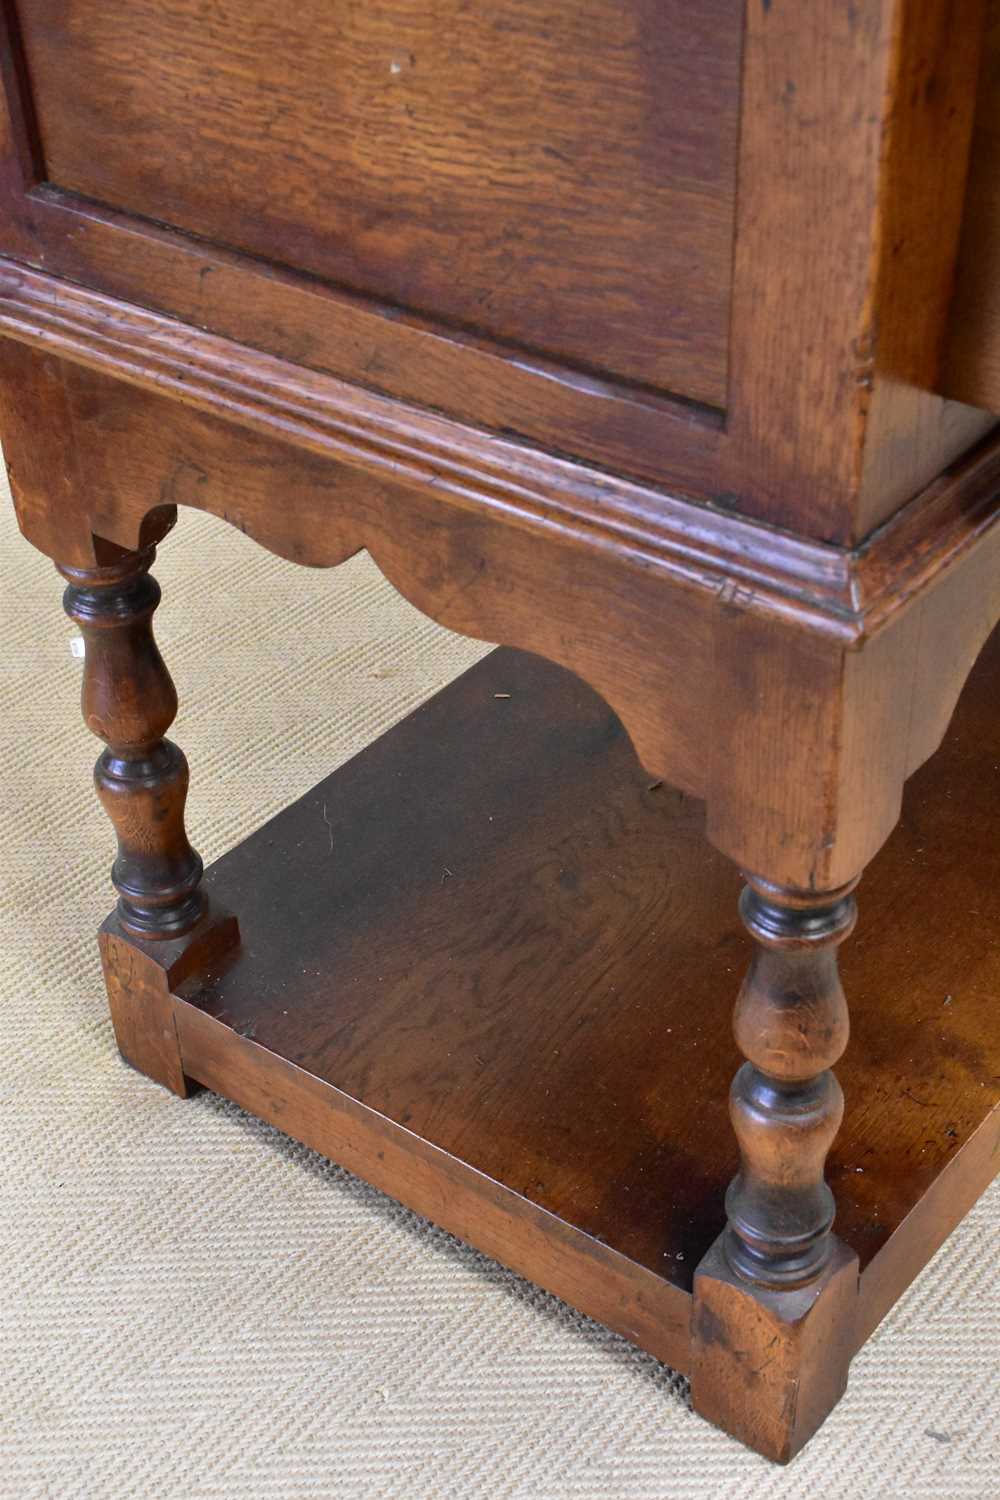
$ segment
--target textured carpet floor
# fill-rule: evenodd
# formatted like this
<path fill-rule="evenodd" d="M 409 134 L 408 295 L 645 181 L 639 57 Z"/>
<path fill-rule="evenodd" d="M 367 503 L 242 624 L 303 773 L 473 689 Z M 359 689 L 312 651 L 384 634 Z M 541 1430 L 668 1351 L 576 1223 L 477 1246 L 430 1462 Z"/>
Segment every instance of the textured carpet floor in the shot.
<path fill-rule="evenodd" d="M 689 1497 L 977 1497 L 1000 1497 L 1000 1301 L 996 1251 L 1000 1193 L 988 1195 L 855 1362 L 849 1395 L 791 1469 L 776 1470 L 693 1417 L 671 1372 L 338 1169 L 207 1093 L 183 1103 L 123 1067 L 114 1051 L 92 933 L 109 906 L 110 833 L 89 787 L 95 748 L 76 711 L 80 676 L 52 567 L 18 538 L 7 503 L 0 509 L 0 730 L 6 821 L 0 852 L 3 937 L 0 979 L 0 1496 L 266 1500 L 470 1497 L 596 1500 L 685 1500 Z M 363 556 L 328 574 L 293 569 L 212 519 L 188 513 L 161 552 L 159 638 L 182 695 L 176 734 L 193 764 L 190 827 L 206 859 L 215 857 L 479 657 L 484 647 L 447 635 L 400 600 Z"/>

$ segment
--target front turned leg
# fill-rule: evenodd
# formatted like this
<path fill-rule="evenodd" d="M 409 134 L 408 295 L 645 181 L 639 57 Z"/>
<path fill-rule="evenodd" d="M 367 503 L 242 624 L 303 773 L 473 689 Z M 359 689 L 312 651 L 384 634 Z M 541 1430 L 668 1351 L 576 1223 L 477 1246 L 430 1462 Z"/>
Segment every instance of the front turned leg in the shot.
<path fill-rule="evenodd" d="M 837 949 L 855 923 L 854 883 L 820 894 L 789 891 L 752 877 L 741 897 L 741 915 L 757 945 L 736 1005 L 736 1041 L 747 1060 L 734 1079 L 729 1103 L 742 1163 L 726 1195 L 727 1227 L 695 1271 L 692 1334 L 692 1395 L 696 1410 L 770 1458 L 786 1462 L 802 1447 L 843 1393 L 854 1348 L 858 1257 L 831 1234 L 835 1201 L 824 1176 L 825 1160 L 843 1116 L 843 1095 L 831 1069 L 847 1047 L 849 1015 L 837 967 Z"/>
<path fill-rule="evenodd" d="M 187 1092 L 172 1016 L 170 985 L 236 941 L 235 921 L 226 913 L 210 914 L 200 886 L 203 863 L 188 841 L 184 823 L 189 767 L 181 750 L 164 737 L 177 712 L 176 691 L 152 635 L 152 617 L 160 599 L 160 588 L 148 572 L 156 552 L 152 546 L 93 569 L 58 568 L 67 583 L 63 606 L 85 638 L 83 713 L 86 724 L 107 745 L 95 767 L 96 791 L 116 831 L 118 846 L 111 877 L 118 892 L 117 910 L 102 927 L 100 944 L 119 1049 L 130 1063 L 180 1094 Z"/>
<path fill-rule="evenodd" d="M 68 583 L 64 596 L 64 610 L 79 627 L 86 645 L 83 690 L 83 715 L 88 728 L 107 744 L 95 767 L 95 782 L 100 800 L 115 829 L 119 846 L 111 877 L 119 895 L 118 916 L 122 930 L 130 935 L 158 939 L 177 937 L 191 930 L 204 912 L 204 898 L 199 889 L 203 863 L 188 841 L 184 824 L 189 769 L 181 749 L 163 737 L 176 716 L 178 704 L 175 689 L 152 634 L 152 616 L 161 599 L 159 586 L 149 573 L 156 549 L 126 555 L 118 565 L 88 570 L 59 568 Z"/>

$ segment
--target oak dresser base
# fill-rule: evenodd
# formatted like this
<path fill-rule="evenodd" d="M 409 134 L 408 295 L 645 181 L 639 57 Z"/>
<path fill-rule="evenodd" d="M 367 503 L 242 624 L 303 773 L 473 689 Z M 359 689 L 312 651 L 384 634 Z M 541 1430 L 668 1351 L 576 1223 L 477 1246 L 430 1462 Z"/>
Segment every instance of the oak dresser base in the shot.
<path fill-rule="evenodd" d="M 725 1096 L 737 1057 L 728 1019 L 748 944 L 735 915 L 740 876 L 704 839 L 702 804 L 645 776 L 616 717 L 578 678 L 534 656 L 499 649 L 205 872 L 208 913 L 189 936 L 163 944 L 125 935 L 114 915 L 101 935 L 120 1045 L 133 1061 L 182 1094 L 191 1080 L 222 1093 L 593 1316 L 684 1373 L 705 1353 L 705 1317 L 692 1321 L 693 1275 L 724 1226 L 724 1191 L 737 1162 Z M 843 954 L 844 982 L 852 997 L 852 1040 L 838 1069 L 848 1107 L 826 1171 L 837 1201 L 837 1287 L 817 1327 L 851 1352 L 865 1340 L 1000 1168 L 1000 1034 L 991 1019 L 1000 982 L 1000 798 L 996 797 L 998 633 L 976 666 L 942 750 L 908 783 L 901 823 L 868 871 L 861 927 Z M 146 1017 L 147 1036 L 132 1036 L 131 1015 Z M 739 1434 L 767 1451 L 760 1431 Z M 856 1295 L 851 1251 L 862 1269 Z"/>

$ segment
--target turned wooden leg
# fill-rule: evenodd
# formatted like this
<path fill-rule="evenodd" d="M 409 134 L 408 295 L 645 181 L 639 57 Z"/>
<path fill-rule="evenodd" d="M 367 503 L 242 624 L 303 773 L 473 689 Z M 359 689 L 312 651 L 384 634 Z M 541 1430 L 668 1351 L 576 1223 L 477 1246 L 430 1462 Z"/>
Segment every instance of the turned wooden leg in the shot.
<path fill-rule="evenodd" d="M 160 588 L 149 572 L 156 549 L 126 555 L 117 565 L 89 570 L 59 568 L 68 583 L 63 600 L 66 613 L 79 627 L 86 643 L 82 711 L 88 728 L 107 744 L 95 767 L 96 790 L 117 834 L 118 852 L 112 869 L 121 927 L 128 934 L 159 939 L 178 936 L 192 929 L 203 913 L 205 901 L 199 889 L 203 863 L 188 841 L 183 820 L 189 773 L 184 753 L 164 737 L 178 710 L 176 691 L 152 635 L 152 616 L 160 600 Z"/>
<path fill-rule="evenodd" d="M 752 877 L 741 898 L 741 914 L 757 946 L 735 1008 L 735 1035 L 746 1061 L 736 1074 L 731 1091 L 731 1111 L 742 1163 L 726 1195 L 727 1227 L 698 1268 L 694 1284 L 692 1392 L 696 1409 L 769 1457 L 786 1462 L 806 1442 L 842 1394 L 853 1349 L 858 1277 L 857 1257 L 831 1234 L 835 1202 L 824 1177 L 825 1160 L 843 1115 L 843 1095 L 831 1069 L 847 1047 L 849 1015 L 837 967 L 837 949 L 855 923 L 854 883 L 823 894 L 793 892 Z"/>
<path fill-rule="evenodd" d="M 79 627 L 86 643 L 82 709 L 87 726 L 107 744 L 95 767 L 96 791 L 116 831 L 118 849 L 111 876 L 118 893 L 117 910 L 102 929 L 102 954 L 119 1048 L 130 1062 L 182 1095 L 187 1090 L 173 1026 L 169 987 L 212 951 L 219 951 L 235 942 L 235 925 L 227 913 L 210 917 L 200 885 L 203 863 L 188 841 L 184 823 L 189 768 L 181 750 L 164 737 L 177 712 L 176 691 L 152 635 L 152 619 L 161 591 L 148 571 L 156 555 L 152 546 L 93 569 L 58 568 L 68 585 L 63 599 L 66 612 Z"/>

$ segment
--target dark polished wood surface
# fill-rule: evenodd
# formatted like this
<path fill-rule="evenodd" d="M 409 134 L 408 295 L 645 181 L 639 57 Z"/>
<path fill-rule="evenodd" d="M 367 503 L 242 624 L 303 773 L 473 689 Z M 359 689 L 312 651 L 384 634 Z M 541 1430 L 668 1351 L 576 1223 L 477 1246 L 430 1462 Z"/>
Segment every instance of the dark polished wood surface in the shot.
<path fill-rule="evenodd" d="M 1000 0 L 986 0 L 987 24 L 978 82 L 976 115 L 955 290 L 949 323 L 949 335 L 942 375 L 942 388 L 955 397 L 1000 414 Z"/>
<path fill-rule="evenodd" d="M 968 671 L 1000 610 L 1000 446 L 990 441 L 945 475 L 867 547 L 849 555 L 679 503 L 657 514 L 650 493 L 605 482 L 581 492 L 565 466 L 477 436 L 464 447 L 453 425 L 318 381 L 272 386 L 273 362 L 250 370 L 232 346 L 153 322 L 152 334 L 132 341 L 92 324 L 79 331 L 59 312 L 30 335 L 40 351 L 10 338 L 0 348 L 5 450 L 22 529 L 41 548 L 75 566 L 92 566 L 97 543 L 131 550 L 159 540 L 181 504 L 212 511 L 297 563 L 330 567 L 367 546 L 385 574 L 418 608 L 460 633 L 535 650 L 575 670 L 604 696 L 625 723 L 649 772 L 706 800 L 708 837 L 741 867 L 785 886 L 824 891 L 855 878 L 896 822 L 904 779 L 937 747 Z M 74 343 L 81 362 L 63 355 Z"/>
<path fill-rule="evenodd" d="M 179 1016 L 186 1071 L 231 1092 L 217 1061 L 201 1071 L 203 1038 L 228 1062 L 250 1043 L 258 1080 L 246 1102 L 293 1134 L 308 1134 L 301 1105 L 282 1091 L 283 1063 L 329 1085 L 370 1112 L 564 1222 L 575 1245 L 591 1239 L 686 1292 L 698 1262 L 724 1224 L 723 1194 L 737 1162 L 725 1099 L 738 1056 L 728 1021 L 732 993 L 750 949 L 736 912 L 739 874 L 706 844 L 702 804 L 646 777 L 614 715 L 580 681 L 530 655 L 502 650 L 487 659 L 209 869 L 205 889 L 240 914 L 245 943 L 222 971 L 192 978 L 179 992 L 187 1005 L 225 1025 L 224 1034 L 205 1033 L 195 1017 Z M 842 952 L 843 982 L 852 999 L 852 1037 L 838 1068 L 848 1107 L 827 1170 L 837 1203 L 836 1231 L 868 1267 L 903 1253 L 891 1244 L 925 1194 L 1000 1126 L 1000 1037 L 992 1023 L 1000 977 L 1000 633 L 978 662 L 942 751 L 909 782 L 901 823 L 867 873 L 860 928 Z M 404 1166 L 390 1176 L 354 1137 L 350 1166 L 410 1202 Z M 946 1208 L 918 1236 L 916 1252 L 926 1260 L 952 1223 Z M 450 1226 L 445 1188 L 437 1209 L 425 1199 L 417 1206 Z M 521 1256 L 520 1269 L 545 1281 L 533 1259 Z M 337 1155 L 335 1124 L 325 1147 Z"/>
<path fill-rule="evenodd" d="M 0 115 L 0 249 L 8 258 L 303 365 L 482 427 L 831 544 L 855 544 L 917 494 L 996 422 L 990 414 L 938 394 L 963 219 L 985 0 L 882 0 L 805 10 L 787 0 L 701 0 L 700 4 L 556 6 L 547 0 L 503 0 L 484 16 L 442 0 L 360 7 L 310 2 L 277 15 L 263 4 L 214 6 L 210 21 L 186 0 L 8 0 L 0 11 L 0 49 L 6 108 Z"/>
<path fill-rule="evenodd" d="M 617 0 L 503 0 L 484 8 L 450 0 L 401 0 L 365 6 L 310 0 L 276 10 L 271 0 L 216 0 L 207 25 L 202 7 L 185 0 L 37 0 L 20 11 L 48 178 L 55 185 L 413 310 L 537 353 L 718 406 L 724 405 L 735 195 L 741 0 L 709 0 L 693 10 L 680 0 L 649 6 Z"/>
<path fill-rule="evenodd" d="M 189 1072 L 299 1134 L 691 1373 L 695 1407 L 773 1459 L 790 1459 L 843 1391 L 850 1357 L 995 1169 L 996 827 L 989 647 L 943 756 L 929 767 L 977 654 L 1000 619 L 1000 436 L 991 379 L 995 0 L 713 1 L 302 2 L 280 10 L 259 0 L 1 0 L 0 17 L 0 425 L 21 530 L 70 580 L 68 607 L 88 636 L 86 715 L 108 743 L 97 784 L 118 836 L 119 907 L 101 930 L 102 957 L 120 1050 L 178 1095 Z M 219 865 L 203 891 L 183 822 L 186 765 L 162 737 L 176 704 L 151 634 L 150 556 L 185 505 L 214 513 L 295 562 L 331 567 L 366 546 L 387 577 L 424 613 L 462 633 L 536 652 L 578 675 L 498 656 Z M 480 697 L 502 671 L 518 676 L 512 698 Z M 733 912 L 740 869 L 752 962 Z"/>

